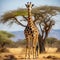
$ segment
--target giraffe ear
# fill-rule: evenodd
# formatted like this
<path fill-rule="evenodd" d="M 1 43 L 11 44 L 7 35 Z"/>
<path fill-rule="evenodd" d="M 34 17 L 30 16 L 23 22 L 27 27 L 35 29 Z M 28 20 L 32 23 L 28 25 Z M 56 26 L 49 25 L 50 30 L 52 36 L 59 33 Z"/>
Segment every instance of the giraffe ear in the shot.
<path fill-rule="evenodd" d="M 24 5 L 27 7 L 27 4 Z"/>
<path fill-rule="evenodd" d="M 34 5 L 35 4 L 32 4 L 32 8 Z"/>
<path fill-rule="evenodd" d="M 31 5 L 31 2 L 30 3 Z"/>

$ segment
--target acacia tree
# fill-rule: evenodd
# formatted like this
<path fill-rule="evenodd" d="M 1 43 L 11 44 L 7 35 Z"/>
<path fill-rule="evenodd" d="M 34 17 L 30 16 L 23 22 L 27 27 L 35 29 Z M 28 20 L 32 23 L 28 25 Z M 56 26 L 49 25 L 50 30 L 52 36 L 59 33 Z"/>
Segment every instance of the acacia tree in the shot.
<path fill-rule="evenodd" d="M 10 38 L 14 37 L 14 35 L 5 31 L 0 31 L 0 52 L 8 51 L 6 50 L 6 46 L 12 45 L 14 43 Z"/>
<path fill-rule="evenodd" d="M 47 37 L 49 32 L 54 24 L 55 24 L 54 20 L 51 19 L 51 17 L 57 15 L 58 12 L 60 12 L 60 7 L 52 6 L 43 6 L 41 7 L 37 7 L 32 9 L 32 13 L 34 17 L 34 23 L 36 26 L 36 22 L 38 24 L 40 29 L 39 30 L 39 34 L 40 32 L 39 37 L 39 44 L 40 50 L 39 48 L 40 52 L 40 53 L 45 51 L 45 41 Z M 10 23 L 11 24 L 15 22 L 16 23 L 24 27 L 27 27 L 21 23 L 20 20 L 17 19 L 17 16 L 21 16 L 25 19 L 22 21 L 27 21 L 27 16 L 26 18 L 27 14 L 27 10 L 25 9 L 17 9 L 19 10 L 15 10 L 10 12 L 5 13 L 1 18 L 0 22 L 3 23 L 5 23 L 9 21 Z M 37 47 L 38 49 L 38 44 Z"/>
<path fill-rule="evenodd" d="M 60 12 L 60 6 L 59 8 L 55 6 L 45 6 L 41 7 L 36 7 L 38 8 L 34 10 L 36 11 L 33 10 L 34 15 L 35 19 L 34 22 L 38 21 L 39 29 L 40 27 L 39 32 L 40 30 L 39 39 L 39 49 L 40 53 L 45 52 L 45 41 L 48 36 L 49 33 L 52 27 L 55 23 L 55 21 L 51 18 L 59 13 L 57 12 Z M 37 47 L 36 49 L 38 49 L 38 44 Z"/>
<path fill-rule="evenodd" d="M 51 19 L 51 15 L 50 17 L 48 16 L 44 13 L 45 15 L 44 16 L 46 17 L 40 16 L 44 14 L 39 15 L 39 19 L 37 21 L 39 22 L 37 22 L 39 26 L 40 29 L 38 30 L 40 31 L 39 36 L 39 47 L 40 53 L 45 52 L 45 41 L 52 27 L 55 23 L 55 21 Z M 38 50 L 38 46 L 37 44 L 37 48 Z M 41 19 L 44 18 L 43 20 Z"/>

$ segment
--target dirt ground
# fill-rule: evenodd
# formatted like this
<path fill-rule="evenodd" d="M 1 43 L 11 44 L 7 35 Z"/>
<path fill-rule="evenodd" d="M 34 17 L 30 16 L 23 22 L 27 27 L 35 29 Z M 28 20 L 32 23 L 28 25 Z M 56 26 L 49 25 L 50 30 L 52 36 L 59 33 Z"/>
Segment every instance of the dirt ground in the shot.
<path fill-rule="evenodd" d="M 57 50 L 57 48 L 46 48 L 46 53 L 39 54 L 39 57 L 35 59 L 31 58 L 29 59 L 25 59 L 25 48 L 19 47 L 21 48 L 7 48 L 9 51 L 10 52 L 0 53 L 0 60 L 60 60 L 60 52 L 56 52 Z M 31 56 L 32 56 L 32 55 L 31 54 Z"/>

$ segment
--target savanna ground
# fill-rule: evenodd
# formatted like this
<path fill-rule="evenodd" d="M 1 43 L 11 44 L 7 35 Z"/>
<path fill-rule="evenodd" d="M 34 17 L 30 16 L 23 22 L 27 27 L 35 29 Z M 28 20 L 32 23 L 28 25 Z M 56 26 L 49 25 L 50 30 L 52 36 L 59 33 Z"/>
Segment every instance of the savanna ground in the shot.
<path fill-rule="evenodd" d="M 20 47 L 18 48 L 7 48 L 8 52 L 6 52 L 0 53 L 0 60 L 25 60 L 24 58 L 25 54 L 25 48 L 24 47 Z M 48 47 L 50 48 L 46 48 L 46 53 L 39 54 L 39 57 L 36 59 L 31 59 L 33 58 L 27 59 L 26 60 L 60 60 L 60 52 L 56 52 L 57 50 L 57 48 Z"/>

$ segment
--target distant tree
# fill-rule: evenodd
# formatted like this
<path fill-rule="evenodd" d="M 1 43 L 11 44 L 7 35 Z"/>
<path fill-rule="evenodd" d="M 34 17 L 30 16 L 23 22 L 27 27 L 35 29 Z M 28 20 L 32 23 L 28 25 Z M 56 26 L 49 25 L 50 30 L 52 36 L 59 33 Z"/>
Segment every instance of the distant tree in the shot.
<path fill-rule="evenodd" d="M 5 31 L 0 31 L 0 47 L 2 47 L 2 49 L 5 45 L 9 44 L 8 45 L 13 43 L 13 42 L 10 38 L 14 37 L 14 35 Z"/>
<path fill-rule="evenodd" d="M 52 45 L 55 47 L 60 48 L 60 40 L 58 40 Z"/>
<path fill-rule="evenodd" d="M 46 43 L 51 46 L 52 46 L 52 44 L 56 43 L 58 40 L 55 38 L 51 37 L 46 39 Z"/>
<path fill-rule="evenodd" d="M 20 40 L 16 41 L 16 44 L 19 46 L 25 46 L 26 44 L 26 40 L 25 39 L 23 40 L 18 39 Z"/>

